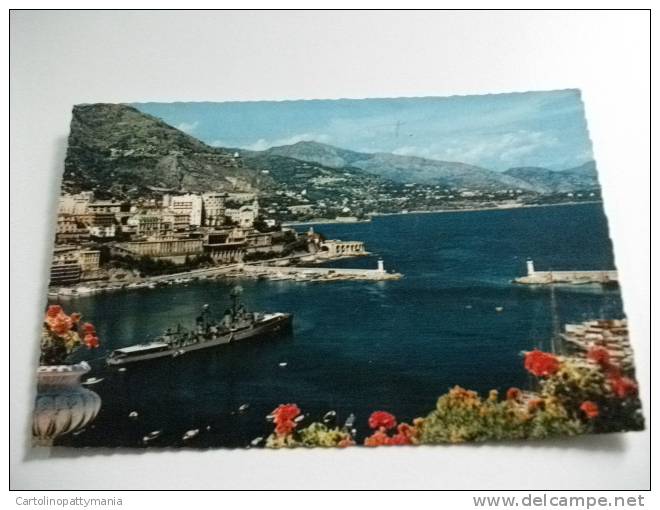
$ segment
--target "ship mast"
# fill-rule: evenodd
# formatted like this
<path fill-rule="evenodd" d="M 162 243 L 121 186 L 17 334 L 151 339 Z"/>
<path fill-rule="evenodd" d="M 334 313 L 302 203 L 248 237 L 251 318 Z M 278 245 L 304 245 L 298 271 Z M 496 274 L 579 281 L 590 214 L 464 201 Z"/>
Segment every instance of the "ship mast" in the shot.
<path fill-rule="evenodd" d="M 238 307 L 240 302 L 240 296 L 243 290 L 241 286 L 235 286 L 232 290 L 230 294 L 232 301 L 232 317 L 235 318 L 237 314 Z"/>
<path fill-rule="evenodd" d="M 551 316 L 552 314 L 552 331 L 550 345 L 552 353 L 557 354 L 561 353 L 561 344 L 559 316 L 554 285 L 550 283 Z"/>

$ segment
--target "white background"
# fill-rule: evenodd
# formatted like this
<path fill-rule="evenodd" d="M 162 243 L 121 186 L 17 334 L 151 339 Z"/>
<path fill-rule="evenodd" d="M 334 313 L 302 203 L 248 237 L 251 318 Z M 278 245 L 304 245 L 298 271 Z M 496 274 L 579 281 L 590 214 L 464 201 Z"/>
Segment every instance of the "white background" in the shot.
<path fill-rule="evenodd" d="M 403 448 L 273 451 L 214 450 L 204 451 L 33 451 L 28 446 L 40 320 L 45 300 L 56 207 L 72 105 L 87 102 L 393 97 L 580 88 L 583 94 L 628 313 L 645 409 L 649 409 L 650 312 L 649 308 L 650 234 L 649 87 L 649 12 L 323 12 L 14 12 L 11 18 L 10 180 L 11 304 L 10 329 L 10 479 L 12 488 L 320 488 L 643 489 L 649 486 L 649 432 L 587 437 L 532 443 Z"/>

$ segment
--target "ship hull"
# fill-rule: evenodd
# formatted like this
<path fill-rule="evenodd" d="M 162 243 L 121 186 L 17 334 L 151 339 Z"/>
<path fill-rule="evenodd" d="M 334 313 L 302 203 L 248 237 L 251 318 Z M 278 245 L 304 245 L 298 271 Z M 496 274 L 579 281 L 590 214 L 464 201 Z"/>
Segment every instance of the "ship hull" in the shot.
<path fill-rule="evenodd" d="M 228 332 L 213 339 L 181 346 L 174 346 L 168 349 L 142 354 L 137 353 L 129 356 L 121 357 L 116 357 L 111 354 L 106 361 L 109 366 L 120 366 L 132 363 L 148 361 L 163 358 L 174 358 L 189 352 L 214 348 L 236 342 L 259 339 L 268 336 L 279 335 L 291 329 L 292 323 L 292 314 L 287 314 L 281 313 L 263 322 L 254 324 L 247 328 Z"/>

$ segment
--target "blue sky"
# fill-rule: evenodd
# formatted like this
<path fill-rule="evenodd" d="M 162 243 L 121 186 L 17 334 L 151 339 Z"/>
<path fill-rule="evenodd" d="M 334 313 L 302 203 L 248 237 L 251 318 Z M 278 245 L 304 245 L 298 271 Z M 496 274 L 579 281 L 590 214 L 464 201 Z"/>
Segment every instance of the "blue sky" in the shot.
<path fill-rule="evenodd" d="M 542 166 L 557 170 L 579 165 L 593 158 L 580 92 L 574 89 L 548 92 L 536 92 L 438 98 L 419 98 L 201 103 L 142 103 L 133 105 L 142 111 L 153 115 L 211 145 L 259 150 L 304 141 L 316 141 L 362 152 L 386 152 L 468 163 L 499 171 L 516 166 Z"/>

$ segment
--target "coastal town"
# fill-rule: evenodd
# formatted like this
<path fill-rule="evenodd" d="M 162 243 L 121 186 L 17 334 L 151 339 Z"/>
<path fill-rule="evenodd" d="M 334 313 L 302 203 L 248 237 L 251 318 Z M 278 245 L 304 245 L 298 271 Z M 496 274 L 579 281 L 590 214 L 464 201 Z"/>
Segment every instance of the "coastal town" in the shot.
<path fill-rule="evenodd" d="M 63 194 L 59 201 L 54 252 L 50 273 L 50 292 L 62 296 L 128 287 L 154 286 L 158 283 L 178 281 L 192 277 L 205 277 L 221 275 L 238 276 L 249 263 L 245 276 L 278 279 L 311 279 L 327 281 L 337 279 L 388 279 L 396 276 L 385 272 L 381 262 L 377 270 L 325 270 L 309 268 L 296 274 L 292 269 L 271 271 L 269 263 L 279 268 L 296 263 L 318 263 L 348 257 L 367 255 L 364 244 L 359 241 L 328 240 L 311 228 L 301 233 L 270 218 L 264 218 L 255 193 L 201 193 L 163 194 L 159 199 L 143 198 L 136 200 L 97 200 L 93 191 L 84 191 L 76 194 Z"/>
<path fill-rule="evenodd" d="M 286 189 L 266 193 L 262 199 L 264 210 L 284 222 L 308 222 L 312 223 L 365 221 L 374 216 L 418 212 L 428 212 L 497 209 L 576 203 L 597 202 L 601 200 L 600 190 L 596 188 L 541 194 L 520 188 L 500 189 L 451 187 L 431 183 L 383 181 L 365 182 L 362 187 L 347 187 L 347 179 L 340 177 L 323 177 L 286 183 Z"/>
<path fill-rule="evenodd" d="M 398 199 L 390 193 L 375 193 L 365 201 L 378 203 L 377 212 L 364 213 L 364 204 L 339 200 L 341 207 L 328 210 L 324 202 L 310 202 L 305 189 L 287 193 L 269 195 L 260 196 L 253 192 L 152 192 L 136 197 L 97 198 L 95 191 L 65 192 L 59 199 L 54 252 L 50 272 L 50 295 L 64 297 L 125 288 L 137 288 L 184 282 L 194 278 L 248 278 L 303 281 L 376 280 L 399 279 L 402 275 L 385 271 L 382 260 L 374 269 L 333 269 L 317 267 L 322 263 L 343 258 L 369 255 L 362 241 L 327 239 L 312 228 L 295 230 L 307 223 L 347 223 L 369 221 L 375 216 L 389 214 L 386 203 L 404 205 L 403 200 L 411 204 L 418 198 L 417 210 L 400 209 L 397 214 L 544 206 L 550 204 L 526 202 L 524 192 L 509 190 L 503 195 L 478 192 L 457 191 L 456 196 L 411 185 L 407 196 Z M 563 275 L 555 271 L 551 278 L 533 271 L 515 281 L 521 283 L 550 283 Z M 427 201 L 437 196 L 439 200 L 455 200 L 451 207 L 433 206 Z M 586 195 L 565 194 L 563 198 L 584 201 L 595 197 L 592 192 Z M 579 280 L 573 273 L 569 279 Z M 293 199 L 297 205 L 288 205 Z"/>

